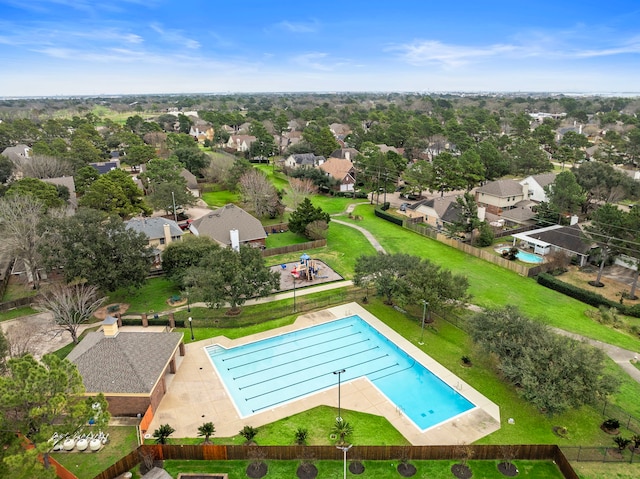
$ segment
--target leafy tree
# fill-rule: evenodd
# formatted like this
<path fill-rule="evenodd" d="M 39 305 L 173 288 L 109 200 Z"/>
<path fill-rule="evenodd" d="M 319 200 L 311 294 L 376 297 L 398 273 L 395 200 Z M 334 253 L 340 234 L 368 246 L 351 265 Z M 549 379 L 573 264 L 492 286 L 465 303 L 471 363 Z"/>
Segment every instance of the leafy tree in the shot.
<path fill-rule="evenodd" d="M 528 138 L 531 133 L 530 126 L 531 122 L 531 118 L 525 113 L 519 113 L 513 117 L 511 121 L 511 125 L 514 130 L 515 135 L 520 138 Z"/>
<path fill-rule="evenodd" d="M 56 283 L 51 285 L 40 297 L 38 301 L 38 309 L 51 313 L 57 328 L 59 328 L 60 332 L 66 331 L 70 333 L 74 345 L 78 343 L 78 330 L 81 324 L 87 323 L 98 309 L 105 301 L 107 297 L 99 297 L 97 287 L 81 284 L 71 285 L 60 283 Z"/>
<path fill-rule="evenodd" d="M 429 185 L 429 189 L 433 191 L 439 191 L 442 197 L 445 192 L 461 189 L 466 186 L 463 172 L 458 157 L 455 156 L 448 152 L 442 152 L 432 159 L 431 170 L 431 175 Z"/>
<path fill-rule="evenodd" d="M 574 174 L 570 171 L 563 171 L 557 175 L 553 183 L 543 188 L 549 200 L 551 207 L 562 213 L 575 214 L 580 211 L 583 204 L 586 200 L 586 195 L 583 189 L 578 183 Z"/>
<path fill-rule="evenodd" d="M 158 429 L 154 430 L 153 435 L 157 444 L 167 444 L 169 436 L 175 432 L 175 429 L 168 424 L 162 424 Z"/>
<path fill-rule="evenodd" d="M 307 236 L 307 226 L 311 223 L 317 221 L 324 221 L 327 225 L 330 220 L 330 215 L 322 210 L 320 207 L 314 207 L 309 199 L 310 198 L 305 198 L 297 209 L 290 214 L 288 226 L 290 231 Z"/>
<path fill-rule="evenodd" d="M 235 160 L 235 161 L 229 171 L 227 177 L 226 188 L 232 191 L 234 191 L 238 188 L 239 180 L 245 173 L 251 169 L 253 169 L 253 165 L 247 160 L 243 158 L 239 158 Z"/>
<path fill-rule="evenodd" d="M 215 434 L 215 427 L 213 422 L 207 422 L 198 427 L 198 436 L 204 437 L 204 444 L 211 444 L 210 437 Z"/>
<path fill-rule="evenodd" d="M 491 226 L 486 221 L 482 221 L 479 226 L 479 233 L 476 239 L 476 245 L 479 247 L 486 247 L 492 245 L 495 238 L 495 234 Z"/>
<path fill-rule="evenodd" d="M 172 183 L 176 184 L 183 183 L 186 188 L 186 180 L 180 175 L 185 165 L 175 157 L 166 159 L 154 159 L 148 163 L 145 171 L 138 176 L 140 178 L 148 191 L 153 192 L 156 185 L 164 183 Z"/>
<path fill-rule="evenodd" d="M 80 196 L 83 195 L 90 185 L 99 178 L 100 175 L 97 169 L 91 166 L 87 165 L 82 167 L 77 170 L 74 176 L 76 191 Z"/>
<path fill-rule="evenodd" d="M 258 433 L 258 429 L 252 426 L 245 425 L 243 428 L 239 433 L 246 441 L 246 443 L 251 443 L 255 440 L 254 439 Z"/>
<path fill-rule="evenodd" d="M 600 281 L 606 261 L 611 254 L 620 246 L 624 243 L 625 232 L 624 228 L 625 218 L 625 213 L 615 205 L 607 203 L 599 208 L 593 213 L 590 224 L 586 225 L 584 229 L 587 234 L 592 240 L 598 244 L 601 250 L 601 259 L 598 274 L 595 280 L 589 282 L 592 286 L 601 287 L 605 285 Z"/>
<path fill-rule="evenodd" d="M 519 174 L 525 176 L 551 171 L 553 166 L 547 155 L 538 145 L 534 140 L 519 140 L 514 143 L 509 150 L 512 160 L 512 169 L 514 174 Z"/>
<path fill-rule="evenodd" d="M 456 197 L 456 207 L 458 214 L 456 220 L 450 223 L 445 224 L 445 228 L 450 236 L 455 237 L 460 233 L 464 233 L 465 237 L 468 237 L 473 243 L 473 233 L 479 226 L 481 221 L 478 217 L 478 208 L 473 194 L 469 192 L 465 192 L 464 195 Z"/>
<path fill-rule="evenodd" d="M 102 175 L 87 188 L 84 195 L 79 201 L 80 206 L 91 208 L 109 213 L 115 213 L 124 218 L 125 217 L 139 213 L 151 214 L 151 212 L 145 205 L 142 199 L 142 192 L 136 185 L 130 175 L 120 169 L 116 169 Z"/>
<path fill-rule="evenodd" d="M 141 144 L 138 144 L 130 146 L 126 149 L 126 154 L 125 158 L 127 163 L 131 165 L 138 165 L 147 163 L 148 161 L 157 157 L 156 151 L 154 147 L 149 145 Z"/>
<path fill-rule="evenodd" d="M 582 163 L 580 167 L 572 170 L 578 183 L 586 192 L 586 201 L 584 204 L 582 212 L 586 214 L 601 203 L 614 203 L 628 197 L 637 196 L 639 187 L 634 180 L 612 166 L 596 161 Z"/>
<path fill-rule="evenodd" d="M 410 191 L 421 196 L 423 191 L 427 189 L 430 183 L 431 171 L 430 164 L 426 161 L 420 160 L 411 164 L 403 173 L 403 178 Z"/>
<path fill-rule="evenodd" d="M 310 180 L 319 189 L 327 191 L 331 190 L 338 183 L 333 177 L 326 174 L 321 170 L 317 168 L 296 168 L 288 174 L 292 178 L 302 180 Z"/>
<path fill-rule="evenodd" d="M 199 150 L 195 144 L 189 147 L 181 147 L 174 149 L 171 157 L 175 157 L 180 162 L 184 165 L 184 167 L 196 176 L 202 176 L 202 170 L 208 166 L 209 162 L 209 158 L 207 154 Z"/>
<path fill-rule="evenodd" d="M 122 220 L 114 215 L 106 217 L 104 213 L 95 210 L 80 208 L 75 216 L 58 219 L 50 226 L 52 232 L 39 250 L 46 259 L 46 265 L 49 270 L 60 268 L 67 282 L 74 282 L 82 279 L 104 291 L 113 291 L 119 288 L 139 288 L 145 281 L 151 262 L 151 253 L 148 246 L 148 238 L 143 234 L 127 228 Z"/>
<path fill-rule="evenodd" d="M 179 132 L 184 134 L 188 134 L 193 124 L 193 121 L 187 116 L 181 113 L 178 116 Z"/>
<path fill-rule="evenodd" d="M 256 141 L 251 144 L 250 151 L 250 157 L 261 157 L 268 158 L 274 155 L 278 149 L 275 143 L 274 137 L 267 130 L 261 122 L 253 121 L 250 127 L 250 134 L 256 137 Z"/>
<path fill-rule="evenodd" d="M 9 373 L 0 377 L 0 416 L 3 422 L 2 428 L 21 433 L 33 445 L 37 451 L 45 456 L 44 461 L 45 467 L 49 467 L 48 454 L 57 442 L 48 442 L 56 431 L 61 441 L 66 433 L 72 436 L 80 431 L 90 419 L 94 420 L 97 428 L 105 428 L 109 420 L 108 406 L 103 394 L 93 397 L 86 397 L 81 377 L 75 365 L 66 359 L 61 359 L 52 354 L 46 354 L 39 362 L 30 355 L 10 359 L 8 363 Z M 22 450 L 15 453 L 20 456 L 27 454 Z M 32 460 L 37 460 L 37 456 L 33 456 Z"/>
<path fill-rule="evenodd" d="M 68 156 L 75 165 L 84 165 L 91 163 L 103 161 L 104 155 L 102 151 L 97 148 L 90 140 L 83 138 L 77 138 L 71 141 Z"/>
<path fill-rule="evenodd" d="M 301 445 L 305 445 L 308 438 L 308 429 L 299 427 L 295 432 L 295 440 L 296 444 Z"/>
<path fill-rule="evenodd" d="M 247 245 L 240 245 L 239 251 L 229 248 L 219 248 L 212 251 L 196 266 L 189 268 L 184 280 L 186 284 L 190 285 L 194 295 L 207 303 L 209 308 L 219 308 L 224 307 L 226 303 L 230 303 L 230 312 L 238 312 L 247 299 L 268 295 L 279 288 L 280 282 L 280 274 L 272 271 L 266 266 L 260 250 Z"/>
<path fill-rule="evenodd" d="M 481 182 L 485 180 L 485 168 L 478 153 L 474 149 L 469 149 L 462 153 L 458 160 L 460 169 L 462 173 L 466 186 L 467 191 L 469 191 Z"/>
<path fill-rule="evenodd" d="M 13 173 L 14 166 L 12 161 L 7 157 L 3 155 L 0 155 L 0 185 L 7 183 L 10 178 L 12 177 Z"/>
<path fill-rule="evenodd" d="M 477 145 L 477 151 L 480 156 L 481 161 L 485 169 L 485 179 L 491 181 L 497 179 L 509 173 L 510 169 L 510 162 L 500 150 L 496 146 L 493 141 L 484 141 Z"/>
<path fill-rule="evenodd" d="M 585 404 L 594 404 L 604 399 L 617 390 L 617 382 L 613 376 L 605 372 L 605 355 L 602 350 L 572 339 L 558 336 L 541 323 L 527 319 L 513 305 L 501 309 L 489 310 L 475 315 L 470 322 L 470 334 L 474 342 L 486 353 L 495 356 L 499 372 L 517 388 L 518 392 L 528 401 L 549 415 L 560 414 L 569 409 L 578 408 Z"/>
<path fill-rule="evenodd" d="M 323 156 L 328 158 L 331 153 L 340 147 L 340 146 L 328 126 L 320 128 L 316 124 L 312 124 L 305 128 L 302 135 L 305 142 L 309 144 L 313 152 L 317 155 Z"/>
<path fill-rule="evenodd" d="M 377 294 L 385 298 L 385 304 L 393 304 L 393 298 L 400 292 L 401 284 L 400 280 L 409 273 L 412 266 L 416 261 L 415 257 L 405 254 L 396 254 L 390 255 L 379 253 L 377 255 L 361 256 L 356 260 L 354 276 L 353 282 L 357 286 L 371 286 L 375 287 Z"/>
<path fill-rule="evenodd" d="M 332 428 L 332 433 L 338 436 L 339 444 L 345 444 L 347 437 L 353 434 L 354 429 L 352 425 L 346 421 L 337 419 L 334 424 Z"/>
<path fill-rule="evenodd" d="M 6 197 L 25 196 L 29 196 L 41 203 L 45 210 L 52 208 L 59 208 L 63 206 L 64 202 L 58 195 L 58 191 L 55 185 L 45 182 L 35 178 L 24 178 L 12 183 L 6 193 Z"/>
<path fill-rule="evenodd" d="M 168 214 L 174 214 L 174 204 L 175 202 L 176 208 L 195 205 L 197 200 L 186 188 L 184 178 L 179 179 L 184 180 L 177 183 L 163 183 L 156 185 L 152 193 L 147 198 L 150 205 L 156 210 L 163 210 Z"/>
<path fill-rule="evenodd" d="M 201 260 L 214 250 L 219 248 L 218 244 L 208 237 L 202 236 L 187 235 L 182 241 L 170 243 L 165 249 L 162 254 L 162 264 L 163 270 L 168 278 L 181 288 L 189 287 L 184 282 L 184 278 L 187 271 L 190 267 L 197 266 Z"/>
<path fill-rule="evenodd" d="M 4 375 L 7 370 L 7 359 L 10 355 L 10 345 L 4 332 L 0 327 L 0 375 Z"/>
<path fill-rule="evenodd" d="M 640 273 L 640 245 L 638 242 L 638 233 L 640 230 L 640 207 L 636 206 L 625 216 L 625 224 L 623 244 L 623 252 L 634 260 L 636 265 L 636 269 L 630 291 L 628 297 L 633 300 L 637 299 L 636 293 L 636 289 Z"/>

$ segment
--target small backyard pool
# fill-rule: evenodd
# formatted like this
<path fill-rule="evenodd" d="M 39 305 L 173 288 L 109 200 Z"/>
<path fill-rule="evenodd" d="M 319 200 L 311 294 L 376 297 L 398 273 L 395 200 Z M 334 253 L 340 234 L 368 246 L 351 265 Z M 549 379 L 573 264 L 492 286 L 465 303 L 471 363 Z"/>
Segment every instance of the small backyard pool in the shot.
<path fill-rule="evenodd" d="M 528 252 L 524 251 L 525 250 L 518 249 L 517 259 L 521 261 L 526 263 L 539 264 L 544 262 L 543 256 Z M 511 249 L 511 247 L 507 246 L 505 247 L 501 247 L 494 250 L 500 254 Z"/>

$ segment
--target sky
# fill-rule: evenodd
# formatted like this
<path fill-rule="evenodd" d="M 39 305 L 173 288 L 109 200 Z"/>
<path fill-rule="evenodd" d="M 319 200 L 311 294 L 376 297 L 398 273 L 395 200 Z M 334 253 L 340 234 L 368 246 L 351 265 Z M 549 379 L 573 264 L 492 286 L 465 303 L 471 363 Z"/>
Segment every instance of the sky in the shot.
<path fill-rule="evenodd" d="M 640 0 L 581 1 L 425 0 L 297 0 L 0 0 L 0 97 L 196 93 L 277 92 L 505 92 L 640 93 Z"/>

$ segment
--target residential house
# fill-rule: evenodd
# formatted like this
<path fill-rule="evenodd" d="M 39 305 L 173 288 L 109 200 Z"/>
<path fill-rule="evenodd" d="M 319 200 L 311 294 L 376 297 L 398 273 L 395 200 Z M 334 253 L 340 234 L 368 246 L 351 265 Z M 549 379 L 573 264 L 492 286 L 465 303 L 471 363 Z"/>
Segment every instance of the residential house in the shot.
<path fill-rule="evenodd" d="M 317 156 L 312 153 L 304 153 L 302 154 L 295 154 L 291 155 L 284 160 L 284 166 L 292 169 L 302 167 L 309 167 L 314 168 L 318 167 L 323 164 L 326 160 L 324 156 Z"/>
<path fill-rule="evenodd" d="M 17 146 L 8 147 L 3 150 L 1 154 L 6 157 L 10 159 L 15 165 L 20 165 L 24 159 L 27 159 L 31 157 L 31 148 L 26 145 L 22 144 L 15 145 Z"/>
<path fill-rule="evenodd" d="M 398 148 L 384 144 L 379 144 L 375 146 L 377 146 L 381 152 L 385 154 L 390 151 L 395 153 L 401 156 L 403 156 L 405 151 L 404 148 Z"/>
<path fill-rule="evenodd" d="M 587 264 L 589 253 L 593 247 L 591 242 L 585 239 L 581 227 L 576 223 L 569 226 L 555 225 L 522 233 L 513 234 L 514 246 L 519 239 L 523 248 L 533 248 L 535 253 L 543 256 L 555 251 L 561 251 L 572 257 L 577 257 L 579 266 L 583 266 Z"/>
<path fill-rule="evenodd" d="M 334 151 L 330 154 L 330 158 L 336 158 L 349 160 L 353 162 L 356 156 L 360 154 L 358 150 L 354 148 L 341 148 Z"/>
<path fill-rule="evenodd" d="M 425 199 L 406 206 L 404 213 L 407 217 L 414 218 L 422 217 L 425 222 L 435 227 L 439 230 L 447 223 L 453 223 L 459 220 L 460 216 L 460 208 L 457 202 L 458 196 L 450 196 L 436 197 L 429 199 Z"/>
<path fill-rule="evenodd" d="M 199 198 L 200 196 L 200 191 L 196 176 L 184 167 L 180 173 L 180 176 L 186 180 L 187 184 L 187 189 L 194 197 Z"/>
<path fill-rule="evenodd" d="M 109 413 L 113 416 L 129 416 L 144 415 L 149 407 L 156 410 L 167 390 L 167 375 L 176 373 L 178 366 L 177 356 L 185 356 L 185 351 L 182 332 L 131 332 L 119 331 L 117 319 L 109 316 L 102 322 L 102 330 L 88 333 L 68 355 L 66 359 L 75 364 L 82 379 L 87 395 L 104 394 L 108 404 Z"/>
<path fill-rule="evenodd" d="M 154 260 L 154 265 L 158 268 L 161 262 L 161 255 L 167 245 L 173 242 L 180 241 L 182 238 L 183 232 L 178 223 L 173 220 L 161 217 L 151 217 L 147 218 L 133 218 L 125 222 L 126 228 L 143 233 L 148 237 L 148 244 L 152 249 Z"/>
<path fill-rule="evenodd" d="M 355 170 L 352 162 L 346 159 L 334 158 L 330 158 L 320 165 L 319 169 L 338 181 L 338 188 L 340 192 L 354 191 L 355 177 Z"/>
<path fill-rule="evenodd" d="M 204 144 L 207 139 L 211 143 L 214 139 L 214 128 L 207 122 L 202 120 L 198 120 L 191 126 L 190 130 L 189 135 L 195 138 L 200 144 Z"/>
<path fill-rule="evenodd" d="M 246 135 L 231 135 L 226 145 L 227 148 L 234 150 L 238 152 L 245 152 L 250 150 L 251 144 L 257 140 L 256 136 Z"/>
<path fill-rule="evenodd" d="M 44 182 L 58 186 L 62 186 L 66 187 L 69 192 L 69 197 L 67 201 L 67 215 L 72 216 L 78 208 L 78 202 L 75 187 L 75 182 L 73 176 L 65 176 L 63 177 L 51 178 L 43 179 Z"/>
<path fill-rule="evenodd" d="M 102 162 L 89 163 L 89 165 L 93 167 L 97 170 L 100 175 L 105 174 L 112 170 L 120 168 L 120 160 L 116 158 L 110 161 Z"/>
<path fill-rule="evenodd" d="M 538 203 L 548 201 L 544 188 L 548 186 L 554 182 L 556 177 L 556 173 L 542 173 L 544 174 L 531 175 L 519 182 L 521 185 L 528 184 L 528 199 L 529 199 Z"/>
<path fill-rule="evenodd" d="M 476 189 L 475 196 L 476 203 L 480 206 L 484 206 L 487 212 L 497 215 L 501 215 L 503 211 L 517 207 L 517 203 L 529 199 L 528 190 L 528 186 L 526 183 L 522 184 L 515 180 L 510 179 L 506 180 L 498 180 L 490 182 Z"/>
<path fill-rule="evenodd" d="M 260 221 L 239 207 L 233 204 L 228 204 L 192 222 L 189 228 L 192 233 L 197 236 L 207 236 L 224 246 L 231 247 L 238 250 L 240 244 L 247 244 L 254 247 L 264 247 L 267 235 Z"/>
<path fill-rule="evenodd" d="M 329 129 L 338 140 L 344 140 L 346 136 L 350 134 L 352 131 L 349 125 L 337 123 L 333 123 L 329 125 Z"/>

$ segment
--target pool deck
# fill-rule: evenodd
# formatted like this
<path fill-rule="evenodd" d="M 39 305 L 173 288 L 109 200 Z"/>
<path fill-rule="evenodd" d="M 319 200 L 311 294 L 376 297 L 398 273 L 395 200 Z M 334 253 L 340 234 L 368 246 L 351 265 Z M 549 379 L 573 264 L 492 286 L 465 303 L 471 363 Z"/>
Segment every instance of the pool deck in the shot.
<path fill-rule="evenodd" d="M 500 425 L 499 407 L 431 358 L 415 345 L 398 334 L 356 303 L 349 303 L 343 305 L 299 316 L 292 325 L 233 340 L 221 336 L 187 344 L 185 356 L 178 359 L 178 366 L 176 374 L 166 376 L 167 392 L 161 402 L 149 427 L 150 433 L 163 424 L 170 424 L 175 430 L 173 437 L 196 437 L 199 425 L 210 421 L 215 424 L 216 436 L 227 437 L 236 435 L 246 425 L 258 427 L 297 413 L 322 405 L 337 407 L 337 386 L 329 389 L 245 418 L 241 417 L 217 374 L 205 349 L 208 345 L 219 344 L 228 348 L 276 335 L 357 314 L 381 332 L 450 386 L 475 404 L 476 408 L 422 432 L 365 378 L 341 383 L 341 407 L 346 410 L 352 410 L 384 416 L 414 445 L 469 444 L 499 429 Z"/>

